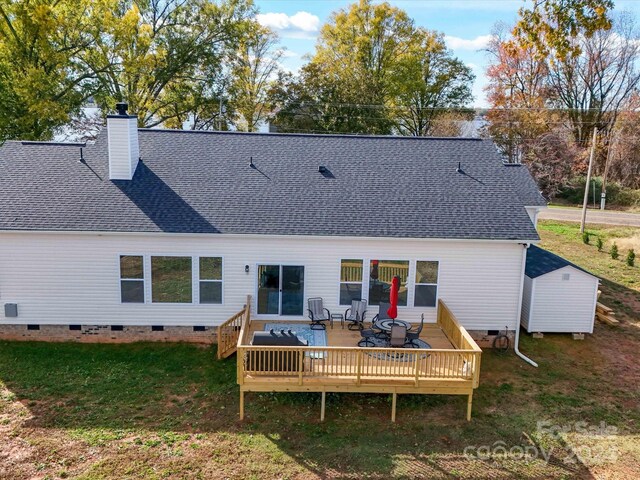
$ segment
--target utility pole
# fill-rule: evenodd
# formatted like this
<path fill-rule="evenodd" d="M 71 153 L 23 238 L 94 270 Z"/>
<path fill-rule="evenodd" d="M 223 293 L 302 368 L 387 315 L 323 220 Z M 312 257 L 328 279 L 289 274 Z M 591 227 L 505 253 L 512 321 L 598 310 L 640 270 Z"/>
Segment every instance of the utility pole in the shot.
<path fill-rule="evenodd" d="M 615 126 L 611 133 L 611 139 L 609 143 L 608 148 L 607 154 L 605 162 L 605 167 L 602 182 L 601 198 L 600 209 L 605 211 L 606 201 L 606 191 L 608 174 L 611 155 L 615 142 L 615 135 L 614 137 L 615 130 Z"/>
<path fill-rule="evenodd" d="M 580 232 L 584 234 L 585 227 L 588 198 L 592 170 L 595 154 L 597 134 L 597 127 L 594 127 L 590 157 L 585 187 L 581 225 Z"/>

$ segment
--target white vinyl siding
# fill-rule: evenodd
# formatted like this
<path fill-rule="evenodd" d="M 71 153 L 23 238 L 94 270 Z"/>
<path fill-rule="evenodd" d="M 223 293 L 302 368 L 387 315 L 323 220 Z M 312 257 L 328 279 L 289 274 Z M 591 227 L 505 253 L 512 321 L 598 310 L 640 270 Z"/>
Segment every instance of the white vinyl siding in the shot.
<path fill-rule="evenodd" d="M 525 275 L 525 293 L 523 297 L 522 318 L 522 324 L 528 332 L 573 333 L 592 333 L 598 285 L 598 279 L 575 268 L 568 266 L 530 280 Z M 564 279 L 568 275 L 568 280 Z"/>
<path fill-rule="evenodd" d="M 205 325 L 218 325 L 243 307 L 247 294 L 254 295 L 252 308 L 255 316 L 256 264 L 305 265 L 305 309 L 307 297 L 323 296 L 325 307 L 340 314 L 337 268 L 341 259 L 411 259 L 409 278 L 413 280 L 415 260 L 434 259 L 439 260 L 438 297 L 448 304 L 466 328 L 478 330 L 516 328 L 521 272 L 522 247 L 519 243 L 466 241 L 294 237 L 142 234 L 121 235 L 30 233 L 0 233 L 0 292 L 2 303 L 18 303 L 19 318 L 5 318 L 0 312 L 0 323 L 63 324 Z M 119 256 L 131 252 L 144 253 L 145 258 L 156 255 L 207 257 L 213 252 L 224 258 L 224 304 L 200 304 L 196 297 L 192 304 L 126 304 L 120 303 Z M 427 322 L 436 322 L 436 308 L 412 307 L 414 299 L 413 287 L 408 289 L 408 307 L 399 307 L 399 318 L 417 322 L 423 312 Z M 145 281 L 145 299 L 151 299 L 151 281 Z M 368 320 L 377 313 L 378 307 L 369 306 L 367 314 Z M 151 278 L 150 267 L 146 261 L 145 279 Z M 245 264 L 250 266 L 249 273 L 245 272 Z M 295 319 L 306 320 L 303 315 Z"/>
<path fill-rule="evenodd" d="M 109 163 L 109 179 L 130 180 L 135 173 L 139 158 L 139 150 L 137 117 L 111 117 L 107 118 L 108 129 Z"/>

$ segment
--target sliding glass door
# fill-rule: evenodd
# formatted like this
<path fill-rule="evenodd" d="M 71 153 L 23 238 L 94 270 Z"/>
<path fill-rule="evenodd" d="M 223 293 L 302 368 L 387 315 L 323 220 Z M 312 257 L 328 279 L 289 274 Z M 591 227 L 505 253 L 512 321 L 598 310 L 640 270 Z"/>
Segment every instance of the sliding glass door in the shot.
<path fill-rule="evenodd" d="M 302 316 L 304 311 L 304 266 L 278 265 L 258 265 L 257 314 L 262 315 Z"/>

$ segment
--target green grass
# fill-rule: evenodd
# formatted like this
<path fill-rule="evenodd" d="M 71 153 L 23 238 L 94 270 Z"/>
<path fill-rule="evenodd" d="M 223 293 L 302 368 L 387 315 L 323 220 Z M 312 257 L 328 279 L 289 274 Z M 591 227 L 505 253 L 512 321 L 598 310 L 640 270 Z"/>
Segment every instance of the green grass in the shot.
<path fill-rule="evenodd" d="M 591 235 L 590 245 L 583 244 L 578 224 L 568 222 L 552 221 L 548 220 L 539 222 L 539 229 L 542 240 L 542 246 L 585 268 L 602 280 L 602 302 L 610 306 L 630 318 L 636 318 L 640 309 L 640 268 L 638 264 L 633 267 L 626 265 L 625 260 L 627 252 L 627 248 L 620 248 L 620 257 L 616 260 L 612 259 L 609 253 L 611 242 L 621 243 L 626 239 L 639 235 L 640 229 L 631 227 L 594 225 L 588 225 L 585 231 Z M 600 253 L 596 245 L 596 237 L 601 237 L 605 245 Z"/>
<path fill-rule="evenodd" d="M 630 276 L 639 271 L 599 254 L 594 245 L 584 245 L 576 227 L 558 222 L 541 223 L 542 245 L 566 256 L 605 278 L 603 297 L 622 314 L 623 322 L 617 329 L 598 325 L 594 335 L 579 343 L 567 335 L 546 335 L 542 341 L 523 335 L 520 348 L 541 365 L 536 370 L 511 354 L 504 356 L 488 351 L 483 352 L 481 384 L 474 396 L 473 422 L 464 421 L 466 398 L 450 396 L 399 396 L 397 424 L 390 423 L 390 395 L 327 394 L 327 421 L 319 422 L 320 394 L 247 394 L 246 422 L 239 422 L 235 358 L 217 362 L 214 349 L 182 344 L 95 345 L 0 342 L 0 441 L 9 461 L 0 461 L 0 478 L 162 479 L 167 478 L 532 478 L 638 477 L 640 473 L 640 389 L 635 365 L 639 365 L 640 319 L 632 307 L 640 294 Z M 610 441 L 620 454 L 618 461 L 598 464 L 564 464 L 563 459 L 587 440 L 572 432 L 555 439 L 538 433 L 536 426 L 541 419 L 564 427 L 582 421 L 594 426 L 604 422 L 620 430 Z M 530 446 L 530 441 L 553 451 L 552 462 L 518 460 L 507 454 L 482 462 L 463 458 L 464 447 L 485 445 Z M 590 230 L 609 239 L 626 237 L 633 233 L 629 228 L 595 227 Z"/>

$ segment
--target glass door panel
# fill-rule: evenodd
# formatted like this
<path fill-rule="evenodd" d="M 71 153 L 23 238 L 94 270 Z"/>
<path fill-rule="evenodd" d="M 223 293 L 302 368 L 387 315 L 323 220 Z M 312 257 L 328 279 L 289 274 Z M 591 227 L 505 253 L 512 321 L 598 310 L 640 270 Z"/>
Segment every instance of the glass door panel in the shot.
<path fill-rule="evenodd" d="M 304 307 L 304 266 L 282 266 L 282 276 L 281 315 L 302 315 Z"/>
<path fill-rule="evenodd" d="M 279 315 L 280 291 L 280 265 L 258 265 L 258 293 L 257 306 L 258 314 Z"/>

